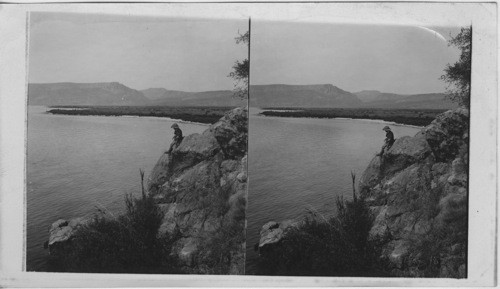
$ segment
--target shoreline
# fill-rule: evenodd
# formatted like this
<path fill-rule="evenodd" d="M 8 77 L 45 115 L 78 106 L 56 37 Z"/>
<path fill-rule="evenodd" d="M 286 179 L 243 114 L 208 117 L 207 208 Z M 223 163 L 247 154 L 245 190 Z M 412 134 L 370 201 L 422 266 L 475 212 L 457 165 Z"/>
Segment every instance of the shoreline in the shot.
<path fill-rule="evenodd" d="M 108 117 L 135 118 L 147 119 L 158 120 L 162 120 L 180 123 L 205 126 L 210 126 L 211 124 L 212 123 L 207 123 L 191 121 L 181 119 L 177 119 L 165 116 L 152 116 L 130 115 L 115 115 L 93 114 L 72 114 L 56 113 L 52 113 L 48 111 L 42 114 L 45 114 L 55 116 L 79 116 L 86 117 L 84 116 L 103 117 Z"/>
<path fill-rule="evenodd" d="M 370 122 L 385 123 L 393 125 L 402 125 L 417 128 L 421 128 L 427 126 L 435 119 L 436 115 L 447 110 L 417 109 L 396 109 L 392 110 L 386 109 L 355 109 L 327 108 L 323 109 L 319 108 L 307 109 L 302 108 L 297 110 L 279 110 L 274 109 L 270 110 L 261 109 L 256 115 L 264 117 L 277 117 L 300 118 L 323 119 L 333 119 L 358 120 Z"/>
<path fill-rule="evenodd" d="M 70 107 L 64 107 L 50 106 L 46 108 L 45 113 L 53 115 L 92 116 L 104 116 L 127 117 L 136 117 L 160 119 L 165 119 L 170 121 L 195 124 L 210 125 L 217 122 L 225 113 L 234 108 L 230 107 L 155 107 L 133 106 L 102 106 L 84 107 L 80 106 Z"/>
<path fill-rule="evenodd" d="M 260 113 L 256 115 L 269 118 L 273 117 L 280 118 L 291 118 L 296 119 L 300 118 L 313 119 L 328 119 L 349 120 L 360 121 L 386 124 L 396 126 L 402 126 L 420 129 L 425 127 L 426 126 L 421 126 L 409 124 L 401 123 L 379 119 L 369 119 L 359 118 L 337 117 L 328 117 L 330 118 L 322 117 L 304 117 L 282 116 L 267 116 Z"/>

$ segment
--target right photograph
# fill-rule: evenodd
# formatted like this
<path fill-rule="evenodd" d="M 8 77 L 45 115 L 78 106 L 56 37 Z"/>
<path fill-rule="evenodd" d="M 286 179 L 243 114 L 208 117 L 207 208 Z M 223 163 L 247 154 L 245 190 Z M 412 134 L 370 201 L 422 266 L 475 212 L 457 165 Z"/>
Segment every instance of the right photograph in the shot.
<path fill-rule="evenodd" d="M 251 34 L 249 110 L 248 199 L 247 210 L 246 275 L 454 278 L 467 278 L 470 93 L 471 70 L 472 26 L 457 27 L 281 22 L 252 20 Z"/>

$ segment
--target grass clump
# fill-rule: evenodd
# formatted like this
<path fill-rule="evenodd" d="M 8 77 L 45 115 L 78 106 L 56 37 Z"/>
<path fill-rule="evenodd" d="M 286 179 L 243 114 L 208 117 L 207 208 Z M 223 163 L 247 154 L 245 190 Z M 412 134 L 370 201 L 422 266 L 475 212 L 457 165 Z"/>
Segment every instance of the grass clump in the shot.
<path fill-rule="evenodd" d="M 150 195 L 146 195 L 143 190 L 141 197 L 137 198 L 127 195 L 125 199 L 126 212 L 119 217 L 109 216 L 103 211 L 95 215 L 91 221 L 76 232 L 69 244 L 56 250 L 50 256 L 49 265 L 53 271 L 72 272 L 119 273 L 180 273 L 176 268 L 176 259 L 170 255 L 172 245 L 175 240 L 174 236 L 157 237 L 163 214 Z"/>

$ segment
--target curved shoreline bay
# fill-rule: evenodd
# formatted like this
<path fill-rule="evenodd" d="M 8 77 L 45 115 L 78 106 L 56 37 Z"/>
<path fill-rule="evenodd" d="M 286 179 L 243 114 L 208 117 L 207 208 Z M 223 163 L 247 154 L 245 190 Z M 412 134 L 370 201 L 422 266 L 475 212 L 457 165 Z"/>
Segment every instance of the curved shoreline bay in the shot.
<path fill-rule="evenodd" d="M 422 127 L 430 124 L 437 115 L 445 111 L 441 109 L 399 109 L 355 108 L 299 108 L 295 109 L 289 108 L 280 109 L 274 108 L 272 109 L 263 109 L 259 115 L 266 116 L 282 117 L 305 118 L 330 119 L 351 119 L 374 120 L 384 121 L 395 124 L 408 125 Z"/>

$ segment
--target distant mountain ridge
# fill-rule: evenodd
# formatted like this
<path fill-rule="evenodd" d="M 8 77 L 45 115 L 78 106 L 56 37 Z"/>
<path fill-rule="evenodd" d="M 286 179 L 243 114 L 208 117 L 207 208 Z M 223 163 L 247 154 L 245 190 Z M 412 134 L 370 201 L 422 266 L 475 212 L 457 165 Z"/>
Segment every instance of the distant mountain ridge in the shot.
<path fill-rule="evenodd" d="M 364 106 L 383 108 L 385 107 L 390 108 L 402 108 L 425 109 L 429 109 L 433 108 L 438 109 L 451 109 L 459 106 L 446 98 L 444 93 L 411 94 L 404 95 L 391 93 L 386 93 L 375 90 L 365 90 L 363 91 L 354 93 L 363 103 Z"/>
<path fill-rule="evenodd" d="M 330 84 L 304 85 L 269 84 L 271 85 L 250 85 L 250 106 L 261 107 L 347 107 L 356 107 L 361 105 L 361 101 L 353 94 Z"/>
<path fill-rule="evenodd" d="M 117 82 L 101 83 L 77 83 L 63 82 L 61 83 L 30 83 L 28 86 L 28 104 L 31 105 L 146 105 L 149 101 L 142 93 Z"/>
<path fill-rule="evenodd" d="M 97 83 L 80 83 L 63 82 L 59 83 L 30 83 L 28 87 L 28 105 L 55 105 L 124 106 L 132 105 L 141 106 L 233 106 L 247 106 L 247 101 L 233 97 L 233 92 L 229 90 L 194 92 L 189 92 L 159 88 L 152 88 L 141 90 L 135 90 L 117 82 Z M 446 99 L 443 93 L 437 93 L 405 95 L 381 92 L 376 90 L 368 90 L 352 93 L 330 84 L 300 85 L 270 84 L 268 85 L 251 85 L 249 106 L 254 107 L 299 107 L 309 108 L 316 107 L 329 108 L 383 108 L 394 109 L 398 108 L 419 109 L 450 109 L 458 106 Z"/>
<path fill-rule="evenodd" d="M 164 88 L 154 88 L 146 89 L 141 91 L 130 88 L 118 82 L 96 83 L 82 83 L 63 82 L 59 83 L 30 83 L 28 86 L 28 105 L 43 105 L 47 106 L 64 105 L 112 106 L 161 106 L 230 106 L 234 107 L 241 106 L 246 106 L 246 101 L 231 96 L 233 92 L 229 90 L 198 92 L 188 92 L 172 90 L 168 90 Z"/>
<path fill-rule="evenodd" d="M 446 99 L 444 93 L 437 93 L 405 95 L 381 92 L 376 90 L 366 90 L 354 93 L 348 92 L 330 84 L 306 85 L 295 85 L 271 84 L 269 85 L 252 85 L 250 88 L 250 106 L 271 108 L 276 107 L 297 107 L 312 108 L 316 107 L 327 108 L 376 108 L 399 109 L 403 108 L 410 109 L 447 109 L 456 108 L 457 105 Z"/>
<path fill-rule="evenodd" d="M 195 93 L 173 90 L 168 90 L 164 88 L 148 88 L 150 89 L 141 90 L 141 91 L 147 99 L 155 101 L 155 100 L 174 99 L 187 96 L 190 96 Z"/>
<path fill-rule="evenodd" d="M 246 102 L 245 100 L 233 97 L 233 92 L 229 90 L 210 91 L 198 92 L 186 92 L 173 90 L 169 90 L 162 88 L 157 88 L 153 89 L 148 89 L 140 91 L 150 100 L 150 105 L 179 106 L 246 106 Z"/>

